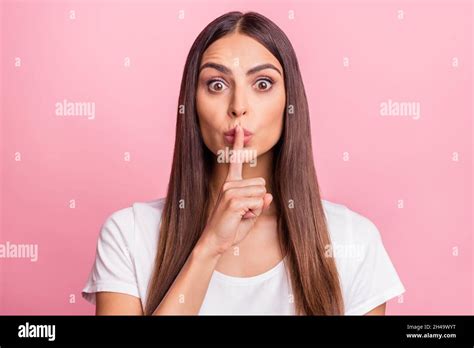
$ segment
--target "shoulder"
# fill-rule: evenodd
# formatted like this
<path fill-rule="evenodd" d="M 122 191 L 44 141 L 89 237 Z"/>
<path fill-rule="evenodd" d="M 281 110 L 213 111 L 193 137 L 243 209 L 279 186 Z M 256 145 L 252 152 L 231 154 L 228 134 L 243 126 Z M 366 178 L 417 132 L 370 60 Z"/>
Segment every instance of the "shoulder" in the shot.
<path fill-rule="evenodd" d="M 367 217 L 345 205 L 336 203 L 326 200 L 322 200 L 324 210 L 330 235 L 332 241 L 338 243 L 352 243 L 365 244 L 377 242 L 381 238 L 380 233 L 375 223 Z"/>
<path fill-rule="evenodd" d="M 404 287 L 382 241 L 381 235 L 375 223 L 362 214 L 343 205 L 326 201 L 322 201 L 326 215 L 329 234 L 331 239 L 330 256 L 334 257 L 340 278 L 343 294 L 346 314 L 364 314 L 381 304 L 404 292 Z"/>
<path fill-rule="evenodd" d="M 165 198 L 159 198 L 154 200 L 142 202 L 136 202 L 128 207 L 117 210 L 111 213 L 106 219 L 104 225 L 115 225 L 122 230 L 132 230 L 136 224 L 155 224 L 159 223 L 161 219 L 161 215 L 165 202 Z"/>
<path fill-rule="evenodd" d="M 362 214 L 343 205 L 325 201 L 323 203 L 327 219 L 329 234 L 331 238 L 331 255 L 335 260 L 340 278 L 345 310 L 345 314 L 352 315 L 363 315 L 380 305 L 405 292 L 405 288 L 383 243 L 379 230 L 374 222 Z"/>
<path fill-rule="evenodd" d="M 326 249 L 326 255 L 334 258 L 343 283 L 347 286 L 354 280 L 355 275 L 363 267 L 368 267 L 374 257 L 374 254 L 379 252 L 383 245 L 379 231 L 375 224 L 368 218 L 360 213 L 344 205 L 327 201 L 323 201 L 324 208 L 327 220 L 328 232 L 330 237 L 331 243 Z"/>
<path fill-rule="evenodd" d="M 102 225 L 97 244 L 95 261 L 86 284 L 82 292 L 83 297 L 92 303 L 96 302 L 95 292 L 108 291 L 128 294 L 137 297 L 144 298 L 148 280 L 152 270 L 158 232 L 158 227 L 161 217 L 161 212 L 164 206 L 164 199 L 156 199 L 148 202 L 137 202 L 127 207 L 115 211 L 106 218 Z"/>
<path fill-rule="evenodd" d="M 151 227 L 153 228 L 158 227 L 161 220 L 162 211 L 163 211 L 166 199 L 167 198 L 159 198 L 154 200 L 143 202 L 136 202 L 131 206 L 133 213 L 135 222 L 137 227 L 146 229 Z"/>
<path fill-rule="evenodd" d="M 146 242 L 156 239 L 157 230 L 161 220 L 161 214 L 164 208 L 165 198 L 159 198 L 153 200 L 142 202 L 135 202 L 126 208 L 122 208 L 113 212 L 106 218 L 101 230 L 100 238 L 105 239 L 109 238 L 114 239 L 119 238 L 123 240 L 128 247 L 134 248 L 137 242 L 142 241 Z"/>

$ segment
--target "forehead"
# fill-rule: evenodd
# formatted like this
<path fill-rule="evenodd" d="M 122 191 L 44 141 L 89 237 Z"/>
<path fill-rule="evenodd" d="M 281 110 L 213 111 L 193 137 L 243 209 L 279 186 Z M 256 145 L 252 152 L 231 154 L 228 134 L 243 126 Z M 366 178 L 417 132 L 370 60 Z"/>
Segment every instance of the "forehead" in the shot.
<path fill-rule="evenodd" d="M 202 63 L 208 62 L 210 61 L 224 64 L 232 68 L 232 65 L 238 65 L 244 68 L 250 68 L 257 64 L 271 63 L 281 69 L 281 66 L 277 58 L 264 46 L 256 40 L 246 35 L 239 33 L 232 33 L 234 34 L 229 34 L 215 41 L 207 48 L 202 57 Z"/>

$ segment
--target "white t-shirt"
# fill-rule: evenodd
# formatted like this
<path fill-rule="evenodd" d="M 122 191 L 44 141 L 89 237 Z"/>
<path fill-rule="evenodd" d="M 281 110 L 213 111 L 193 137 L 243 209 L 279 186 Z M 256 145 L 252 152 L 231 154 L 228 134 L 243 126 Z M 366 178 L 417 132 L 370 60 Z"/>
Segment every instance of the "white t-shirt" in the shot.
<path fill-rule="evenodd" d="M 152 201 L 135 203 L 130 207 L 113 212 L 106 220 L 102 226 L 98 240 L 95 261 L 81 296 L 95 305 L 95 292 L 105 291 L 123 293 L 140 298 L 143 308 L 145 307 L 147 291 L 153 268 L 157 247 L 158 229 L 165 200 L 161 198 Z M 363 315 L 382 303 L 403 293 L 405 289 L 385 249 L 378 229 L 370 220 L 342 205 L 322 200 L 333 248 L 327 252 L 333 252 L 340 279 L 346 315 Z M 271 314 L 275 315 L 294 314 L 294 304 L 291 286 L 284 262 L 285 258 L 269 270 L 253 277 L 237 277 L 226 275 L 214 270 L 202 305 L 199 312 L 200 315 L 211 314 L 216 315 Z"/>

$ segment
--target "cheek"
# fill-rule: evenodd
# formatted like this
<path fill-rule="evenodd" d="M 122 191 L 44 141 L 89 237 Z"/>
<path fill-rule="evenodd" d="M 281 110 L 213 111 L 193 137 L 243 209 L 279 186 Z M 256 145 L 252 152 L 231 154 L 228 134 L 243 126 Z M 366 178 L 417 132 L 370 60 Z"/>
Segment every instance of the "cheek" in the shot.
<path fill-rule="evenodd" d="M 280 94 L 274 98 L 268 98 L 268 100 L 262 101 L 258 104 L 258 109 L 257 114 L 260 115 L 257 129 L 261 129 L 261 136 L 259 136 L 259 141 L 258 145 L 259 151 L 262 154 L 269 150 L 277 143 L 280 138 L 283 126 L 283 122 L 285 107 L 285 96 Z"/>
<path fill-rule="evenodd" d="M 219 134 L 219 127 L 222 121 L 222 115 L 226 114 L 221 111 L 222 105 L 208 96 L 204 93 L 198 90 L 196 96 L 196 110 L 197 110 L 200 128 L 204 143 L 211 152 L 217 153 L 220 144 L 216 134 Z"/>

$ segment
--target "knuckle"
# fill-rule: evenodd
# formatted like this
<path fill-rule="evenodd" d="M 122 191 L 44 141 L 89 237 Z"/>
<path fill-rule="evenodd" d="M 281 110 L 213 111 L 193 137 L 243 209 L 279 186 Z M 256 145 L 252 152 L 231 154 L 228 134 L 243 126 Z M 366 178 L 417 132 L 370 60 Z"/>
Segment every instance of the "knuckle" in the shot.
<path fill-rule="evenodd" d="M 224 183 L 222 187 L 222 191 L 226 191 L 232 187 L 230 182 L 228 181 Z"/>
<path fill-rule="evenodd" d="M 232 210 L 236 210 L 240 209 L 240 200 L 235 197 L 233 197 L 229 199 L 228 203 L 228 207 Z"/>
<path fill-rule="evenodd" d="M 229 188 L 225 190 L 222 194 L 223 199 L 227 201 L 231 200 L 233 196 L 233 190 L 230 188 Z"/>

